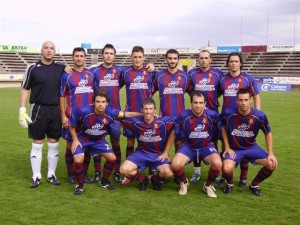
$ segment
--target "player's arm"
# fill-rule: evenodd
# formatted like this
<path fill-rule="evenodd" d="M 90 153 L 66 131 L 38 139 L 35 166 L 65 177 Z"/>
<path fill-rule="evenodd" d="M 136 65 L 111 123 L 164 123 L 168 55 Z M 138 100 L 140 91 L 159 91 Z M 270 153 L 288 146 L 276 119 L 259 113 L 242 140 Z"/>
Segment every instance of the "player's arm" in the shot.
<path fill-rule="evenodd" d="M 28 123 L 32 123 L 32 121 L 31 119 L 26 112 L 26 104 L 29 94 L 29 90 L 28 90 L 24 88 L 21 89 L 20 98 L 19 116 L 19 122 L 21 126 L 21 127 L 26 128 L 28 127 Z"/>
<path fill-rule="evenodd" d="M 173 129 L 169 137 L 163 153 L 157 158 L 157 160 L 162 161 L 166 158 L 169 159 L 169 153 L 170 149 L 172 146 L 175 140 L 176 135 L 175 134 L 175 130 Z"/>
<path fill-rule="evenodd" d="M 116 117 L 119 119 L 126 118 L 135 117 L 144 116 L 144 114 L 140 112 L 131 112 L 125 111 L 127 112 L 123 111 L 120 111 L 118 116 Z"/>
<path fill-rule="evenodd" d="M 62 124 L 64 128 L 68 128 L 69 126 L 69 121 L 67 117 L 65 112 L 66 106 L 66 101 L 65 96 L 60 96 L 60 112 Z"/>
<path fill-rule="evenodd" d="M 271 164 L 271 167 L 273 167 L 273 169 L 276 169 L 278 164 L 277 160 L 273 153 L 273 146 L 272 133 L 270 132 L 268 133 L 266 133 L 265 136 L 266 145 L 267 145 L 268 154 L 267 161 L 268 159 L 268 164 Z"/>
<path fill-rule="evenodd" d="M 78 139 L 75 127 L 71 126 L 73 125 L 71 124 L 70 123 L 69 130 L 71 134 L 72 138 L 72 141 L 73 139 L 71 149 L 71 150 L 73 154 L 78 146 L 82 147 L 82 146 Z"/>
<path fill-rule="evenodd" d="M 229 154 L 231 158 L 235 158 L 235 154 L 236 155 L 234 151 L 230 148 L 228 139 L 228 135 L 225 127 L 223 126 L 221 130 L 222 134 L 222 136 L 224 144 L 225 150 L 224 149 L 223 158 L 227 153 Z"/>
<path fill-rule="evenodd" d="M 254 107 L 259 110 L 261 109 L 261 102 L 260 95 L 258 94 L 254 96 L 253 95 L 254 101 Z"/>

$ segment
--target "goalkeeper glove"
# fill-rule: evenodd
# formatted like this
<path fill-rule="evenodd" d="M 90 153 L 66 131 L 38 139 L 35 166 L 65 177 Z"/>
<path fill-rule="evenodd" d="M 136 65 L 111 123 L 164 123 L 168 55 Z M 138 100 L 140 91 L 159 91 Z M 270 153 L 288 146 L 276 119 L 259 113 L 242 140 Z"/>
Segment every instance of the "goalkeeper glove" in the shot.
<path fill-rule="evenodd" d="M 20 107 L 19 110 L 19 122 L 22 128 L 27 128 L 28 126 L 28 122 L 29 124 L 33 122 L 32 121 L 31 119 L 26 112 L 26 108 L 24 107 Z"/>

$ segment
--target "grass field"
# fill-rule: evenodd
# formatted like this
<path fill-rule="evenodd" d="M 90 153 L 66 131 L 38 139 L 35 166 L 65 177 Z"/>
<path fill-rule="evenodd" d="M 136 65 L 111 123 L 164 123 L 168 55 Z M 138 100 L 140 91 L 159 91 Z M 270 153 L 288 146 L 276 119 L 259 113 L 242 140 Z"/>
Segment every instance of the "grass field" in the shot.
<path fill-rule="evenodd" d="M 203 183 L 207 176 L 208 166 L 203 166 L 200 183 L 192 184 L 186 196 L 178 196 L 178 186 L 171 181 L 166 184 L 161 192 L 154 191 L 151 186 L 144 192 L 138 192 L 136 183 L 125 186 L 114 184 L 117 188 L 116 192 L 102 189 L 95 184 L 86 184 L 84 193 L 80 196 L 73 196 L 74 185 L 66 183 L 66 169 L 64 159 L 64 140 L 60 142 L 60 156 L 57 175 L 63 183 L 59 186 L 53 186 L 46 182 L 45 178 L 47 171 L 47 151 L 44 147 L 42 169 L 43 181 L 37 189 L 30 189 L 31 170 L 29 157 L 31 144 L 27 136 L 27 130 L 20 127 L 18 123 L 19 88 L 5 88 L 0 90 L 0 182 L 0 224 L 123 224 L 139 225 L 148 224 L 249 224 L 300 224 L 300 119 L 300 92 L 285 93 L 265 92 L 261 94 L 262 108 L 267 114 L 271 125 L 274 141 L 274 150 L 279 162 L 278 170 L 267 180 L 260 185 L 264 195 L 260 197 L 253 196 L 248 189 L 241 189 L 236 186 L 232 195 L 224 195 L 221 191 L 221 187 L 216 186 L 218 199 L 210 199 L 202 191 Z M 252 179 L 260 167 L 256 166 L 250 166 L 249 177 Z M 189 178 L 192 173 L 192 164 L 185 168 Z M 258 142 L 265 147 L 263 135 L 259 135 Z M 121 138 L 121 147 L 124 152 L 125 138 Z M 235 180 L 238 181 L 239 170 L 235 169 Z M 92 176 L 92 166 L 89 174 Z"/>

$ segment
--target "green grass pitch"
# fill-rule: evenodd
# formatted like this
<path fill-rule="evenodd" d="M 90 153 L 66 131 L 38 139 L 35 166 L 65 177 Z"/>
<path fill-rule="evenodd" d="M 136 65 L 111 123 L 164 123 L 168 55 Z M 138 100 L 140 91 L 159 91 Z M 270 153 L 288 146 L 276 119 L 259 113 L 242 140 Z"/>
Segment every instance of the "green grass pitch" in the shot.
<path fill-rule="evenodd" d="M 266 225 L 283 224 L 300 224 L 300 102 L 300 92 L 283 93 L 273 92 L 261 92 L 262 110 L 267 114 L 272 130 L 274 142 L 274 150 L 279 162 L 279 167 L 270 178 L 260 185 L 264 196 L 260 197 L 253 196 L 248 189 L 241 189 L 236 186 L 232 195 L 224 195 L 221 191 L 221 187 L 216 186 L 218 199 L 210 199 L 202 191 L 203 183 L 207 176 L 208 166 L 202 166 L 202 176 L 199 183 L 191 185 L 187 196 L 178 196 L 178 187 L 172 180 L 165 185 L 161 192 L 154 191 L 150 185 L 145 192 L 138 192 L 136 182 L 126 186 L 113 183 L 116 187 L 117 191 L 110 191 L 102 189 L 95 184 L 85 184 L 85 192 L 80 196 L 73 196 L 74 185 L 66 183 L 66 168 L 64 160 L 65 144 L 64 140 L 60 140 L 60 157 L 56 175 L 62 182 L 60 186 L 53 186 L 46 182 L 45 178 L 47 171 L 47 151 L 44 145 L 43 154 L 42 172 L 43 180 L 39 188 L 30 189 L 31 170 L 29 157 L 31 145 L 27 135 L 27 130 L 20 127 L 18 122 L 19 94 L 20 88 L 2 88 L 0 92 L 0 210 L 0 224 L 110 224 L 126 224 L 130 225 L 157 224 L 188 224 L 262 224 Z M 249 179 L 252 179 L 260 167 L 251 165 L 249 169 Z M 193 171 L 192 165 L 187 165 L 186 173 L 189 178 Z M 261 146 L 265 146 L 263 135 L 259 134 L 258 142 Z M 126 139 L 122 136 L 121 141 L 122 154 L 124 152 Z M 234 170 L 235 181 L 238 181 L 239 169 Z M 93 171 L 93 163 L 91 163 L 89 173 L 91 178 Z M 123 101 L 124 103 L 124 94 L 122 90 Z M 189 105 L 187 96 L 186 101 Z"/>

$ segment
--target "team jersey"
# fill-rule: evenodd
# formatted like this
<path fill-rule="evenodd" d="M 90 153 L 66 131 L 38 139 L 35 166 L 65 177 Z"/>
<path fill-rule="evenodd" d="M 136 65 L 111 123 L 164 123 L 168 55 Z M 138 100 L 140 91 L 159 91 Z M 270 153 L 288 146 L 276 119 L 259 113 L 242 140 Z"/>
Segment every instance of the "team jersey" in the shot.
<path fill-rule="evenodd" d="M 125 110 L 128 111 L 141 112 L 143 99 L 150 97 L 151 97 L 152 82 L 154 74 L 153 72 L 147 72 L 147 71 L 144 66 L 141 70 L 134 70 L 133 66 L 123 67 L 123 78 L 126 88 L 126 105 Z"/>
<path fill-rule="evenodd" d="M 243 88 L 247 88 L 249 89 L 252 96 L 259 94 L 259 90 L 253 77 L 247 73 L 241 72 L 238 76 L 234 77 L 230 75 L 230 73 L 225 74 L 221 79 L 220 84 L 223 96 L 223 100 L 222 111 L 226 109 L 233 108 L 237 107 L 236 106 L 236 94 L 239 89 Z"/>
<path fill-rule="evenodd" d="M 205 109 L 200 117 L 195 116 L 192 111 L 189 109 L 182 112 L 179 116 L 177 122 L 180 128 L 180 132 L 184 139 L 185 143 L 189 145 L 192 149 L 199 149 L 206 148 L 212 141 L 213 130 L 218 129 L 218 125 L 220 121 L 218 114 L 214 111 L 209 109 Z"/>
<path fill-rule="evenodd" d="M 119 110 L 121 110 L 120 101 L 120 94 L 119 92 L 122 87 L 124 83 L 122 79 L 122 68 L 118 66 L 114 65 L 110 68 L 107 68 L 102 65 L 95 67 L 91 68 L 93 75 L 94 73 L 95 81 L 95 90 L 99 90 L 100 89 L 107 92 L 110 98 L 110 101 L 108 105 L 109 106 Z"/>
<path fill-rule="evenodd" d="M 92 105 L 92 100 L 94 92 L 94 77 L 92 73 L 88 69 L 84 68 L 83 72 L 75 71 L 70 74 L 66 73 L 66 72 L 62 74 L 61 82 L 60 95 L 64 97 L 66 97 L 66 117 L 70 117 L 73 110 L 84 107 L 90 105 Z"/>
<path fill-rule="evenodd" d="M 124 116 L 123 112 L 119 110 L 113 108 L 107 107 L 105 111 L 102 115 L 96 115 L 94 111 L 94 106 L 93 105 L 74 110 L 70 119 L 70 123 L 72 127 L 76 127 L 80 132 L 76 135 L 85 142 L 90 141 L 99 141 L 105 138 L 109 126 L 113 121 L 114 119 L 119 118 Z"/>
<path fill-rule="evenodd" d="M 272 131 L 271 130 L 267 117 L 262 111 L 251 107 L 251 111 L 248 115 L 244 116 L 239 113 L 237 108 L 233 109 L 229 109 L 220 114 L 221 122 L 221 126 L 225 128 L 227 132 L 229 141 L 230 148 L 237 150 L 243 150 L 247 149 L 256 144 L 256 137 L 260 129 L 266 134 Z"/>
<path fill-rule="evenodd" d="M 60 87 L 61 77 L 64 71 L 65 65 L 58 62 L 53 61 L 49 66 L 45 64 L 40 61 L 35 63 L 28 66 L 25 72 L 24 77 L 22 84 L 22 88 L 29 90 L 31 90 L 30 98 L 29 99 L 30 104 L 50 105 L 54 106 L 59 105 L 60 97 Z"/>
<path fill-rule="evenodd" d="M 185 108 L 184 97 L 184 93 L 189 91 L 188 90 L 190 80 L 189 79 L 189 75 L 184 71 L 178 70 L 173 74 L 171 73 L 166 69 L 156 73 L 155 78 L 153 83 L 153 87 L 152 94 L 159 90 L 160 106 L 160 114 L 163 116 L 178 116 Z"/>
<path fill-rule="evenodd" d="M 218 112 L 219 103 L 218 98 L 221 94 L 220 83 L 221 77 L 224 75 L 222 71 L 214 68 L 210 68 L 208 71 L 204 72 L 198 67 L 198 68 L 193 69 L 188 72 L 190 76 L 190 92 L 194 91 L 195 90 L 201 91 L 204 95 L 206 100 L 206 107 L 217 112 Z"/>
<path fill-rule="evenodd" d="M 121 122 L 124 127 L 133 131 L 134 134 L 137 139 L 138 143 L 137 149 L 139 149 L 146 153 L 150 152 L 155 153 L 162 153 L 164 150 L 168 139 L 171 132 L 175 126 L 176 117 L 155 117 L 154 121 L 150 125 L 145 122 L 143 117 L 135 117 L 126 119 Z"/>

